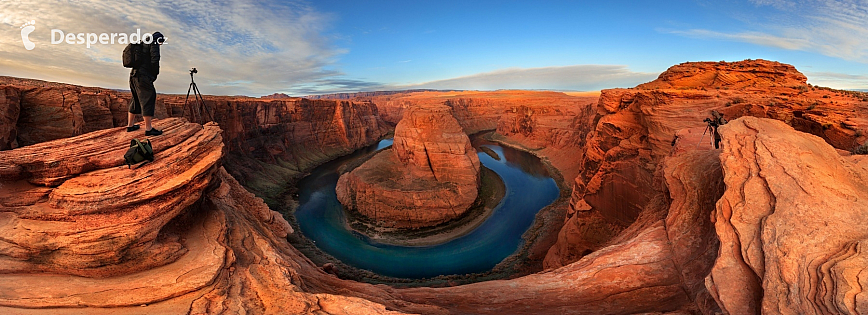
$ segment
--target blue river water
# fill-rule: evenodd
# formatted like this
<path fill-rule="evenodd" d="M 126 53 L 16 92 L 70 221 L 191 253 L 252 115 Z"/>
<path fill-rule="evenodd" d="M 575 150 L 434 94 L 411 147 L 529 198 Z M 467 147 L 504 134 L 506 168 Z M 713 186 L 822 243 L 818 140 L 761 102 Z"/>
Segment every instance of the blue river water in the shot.
<path fill-rule="evenodd" d="M 479 143 L 475 141 L 473 145 L 487 147 L 495 152 L 501 159 L 496 159 L 480 151 L 478 155 L 481 163 L 498 174 L 503 180 L 506 187 L 505 195 L 486 221 L 469 233 L 441 244 L 429 246 L 398 246 L 379 243 L 348 229 L 342 205 L 337 200 L 335 189 L 339 175 L 338 170 L 353 157 L 328 163 L 315 169 L 310 175 L 299 182 L 299 205 L 295 214 L 301 233 L 316 244 L 318 248 L 349 265 L 391 277 L 418 279 L 443 275 L 475 273 L 488 271 L 519 248 L 522 242 L 521 236 L 531 226 L 537 212 L 558 198 L 559 190 L 554 180 L 548 176 L 542 163 L 533 155 L 489 142 Z M 377 145 L 361 150 L 365 153 L 391 146 L 391 140 L 382 140 Z"/>

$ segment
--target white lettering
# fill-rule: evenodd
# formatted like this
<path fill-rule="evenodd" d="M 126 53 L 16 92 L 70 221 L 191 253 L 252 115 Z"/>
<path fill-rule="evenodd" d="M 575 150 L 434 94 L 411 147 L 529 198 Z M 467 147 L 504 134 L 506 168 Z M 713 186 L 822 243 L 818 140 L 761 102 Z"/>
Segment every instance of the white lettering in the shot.
<path fill-rule="evenodd" d="M 63 43 L 64 35 L 63 31 L 57 29 L 52 29 L 51 32 L 52 33 L 51 38 L 51 44 L 60 44 L 62 41 Z M 56 39 L 55 35 L 56 35 L 59 34 L 59 39 Z"/>
<path fill-rule="evenodd" d="M 151 44 L 156 42 L 152 33 L 141 33 L 141 29 L 136 29 L 135 33 L 74 33 L 66 33 L 59 29 L 51 29 L 51 44 L 58 44 L 65 43 L 73 45 L 75 44 L 84 45 L 88 48 L 97 44 L 107 45 L 108 44 L 120 44 L 125 45 L 129 43 L 138 43 Z"/>
<path fill-rule="evenodd" d="M 92 44 L 96 44 L 97 42 L 98 37 L 97 34 L 93 33 L 87 33 L 86 36 L 87 40 L 86 45 L 87 49 L 88 47 L 89 49 Z"/>
<path fill-rule="evenodd" d="M 131 33 L 129 37 L 129 41 L 132 43 L 136 43 L 140 41 L 141 39 L 140 29 L 137 29 L 136 33 Z"/>

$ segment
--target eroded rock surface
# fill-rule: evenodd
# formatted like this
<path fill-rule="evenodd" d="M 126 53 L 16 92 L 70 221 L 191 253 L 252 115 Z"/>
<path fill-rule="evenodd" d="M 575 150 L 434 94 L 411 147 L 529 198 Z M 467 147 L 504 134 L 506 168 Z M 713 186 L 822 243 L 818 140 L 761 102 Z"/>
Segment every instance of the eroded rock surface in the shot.
<path fill-rule="evenodd" d="M 782 122 L 747 117 L 730 123 L 723 128 L 724 143 L 720 158 L 724 168 L 724 179 L 727 189 L 719 201 L 714 216 L 715 228 L 721 243 L 720 254 L 708 279 L 708 286 L 723 309 L 730 313 L 765 313 L 800 314 L 821 313 L 862 314 L 868 312 L 868 299 L 863 290 L 868 282 L 863 276 L 868 268 L 868 255 L 865 250 L 868 239 L 868 231 L 864 228 L 868 222 L 868 174 L 850 158 L 843 157 L 819 137 L 796 132 Z"/>
<path fill-rule="evenodd" d="M 337 195 L 341 203 L 384 226 L 403 228 L 414 228 L 436 225 L 458 217 L 467 211 L 477 198 L 480 175 L 480 163 L 475 150 L 447 106 L 432 106 L 414 107 L 407 111 L 395 130 L 393 146 L 381 152 L 351 172 L 342 175 L 337 184 Z"/>
<path fill-rule="evenodd" d="M 729 121 L 744 116 L 771 118 L 785 122 L 798 130 L 818 135 L 838 149 L 851 150 L 858 144 L 868 141 L 868 122 L 859 117 L 868 117 L 868 99 L 864 100 L 857 94 L 808 86 L 805 76 L 789 65 L 765 60 L 747 60 L 736 62 L 692 62 L 674 66 L 660 75 L 658 79 L 631 89 L 602 90 L 591 129 L 587 134 L 580 166 L 581 171 L 575 178 L 566 221 L 558 236 L 558 240 L 546 256 L 545 265 L 549 268 L 564 265 L 607 244 L 612 237 L 631 224 L 653 197 L 655 176 L 661 160 L 668 155 L 680 137 L 691 137 L 691 141 L 699 141 L 706 125 L 703 121 L 713 109 L 722 112 Z M 711 149 L 710 134 L 706 134 L 702 143 L 697 143 L 693 149 Z"/>
<path fill-rule="evenodd" d="M 182 119 L 160 120 L 155 126 L 166 130 L 166 134 L 152 139 L 156 160 L 133 170 L 123 166 L 123 158 L 131 139 L 142 134 L 127 133 L 119 128 L 108 129 L 58 141 L 46 142 L 0 153 L 0 176 L 4 187 L 0 192 L 2 244 L 0 273 L 47 272 L 91 276 L 113 275 L 137 268 L 148 269 L 175 259 L 184 252 L 176 237 L 160 237 L 159 232 L 168 222 L 198 201 L 204 188 L 209 185 L 211 175 L 219 166 L 223 152 L 219 128 L 213 124 L 204 126 L 188 123 Z"/>

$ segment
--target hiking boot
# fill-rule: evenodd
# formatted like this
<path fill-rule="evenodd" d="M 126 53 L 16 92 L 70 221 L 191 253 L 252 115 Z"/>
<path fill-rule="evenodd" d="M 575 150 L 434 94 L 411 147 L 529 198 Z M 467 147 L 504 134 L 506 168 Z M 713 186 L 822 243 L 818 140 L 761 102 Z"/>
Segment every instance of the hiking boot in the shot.
<path fill-rule="evenodd" d="M 140 127 L 139 125 L 135 124 L 136 125 L 126 127 L 126 131 L 129 132 L 135 131 L 139 129 Z"/>
<path fill-rule="evenodd" d="M 155 128 L 152 128 L 152 129 L 145 132 L 145 135 L 148 136 L 158 136 L 164 133 L 162 131 Z"/>

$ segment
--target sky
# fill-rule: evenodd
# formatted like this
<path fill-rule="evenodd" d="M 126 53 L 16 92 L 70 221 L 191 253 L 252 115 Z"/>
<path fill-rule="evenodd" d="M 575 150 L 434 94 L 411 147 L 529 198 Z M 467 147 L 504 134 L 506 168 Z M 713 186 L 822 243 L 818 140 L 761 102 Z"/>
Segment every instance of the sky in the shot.
<path fill-rule="evenodd" d="M 808 77 L 808 83 L 842 89 L 868 89 L 868 0 L 824 0 L 802 1 L 762 0 L 728 1 L 691 0 L 675 1 L 384 1 L 260 1 L 174 0 L 170 1 L 0 0 L 0 75 L 32 78 L 89 86 L 128 89 L 128 71 L 120 64 L 124 43 L 53 43 L 54 30 L 75 34 L 128 33 L 161 31 L 168 39 L 162 47 L 161 73 L 155 85 L 160 93 L 185 93 L 190 83 L 189 68 L 197 67 L 196 81 L 203 94 L 260 96 L 279 92 L 296 96 L 327 93 L 430 88 L 470 90 L 524 89 L 567 91 L 584 91 L 633 86 L 653 80 L 670 66 L 689 61 L 737 61 L 747 59 L 766 59 L 791 64 Z M 34 44 L 31 51 L 23 41 L 23 31 L 31 29 L 27 38 Z"/>

